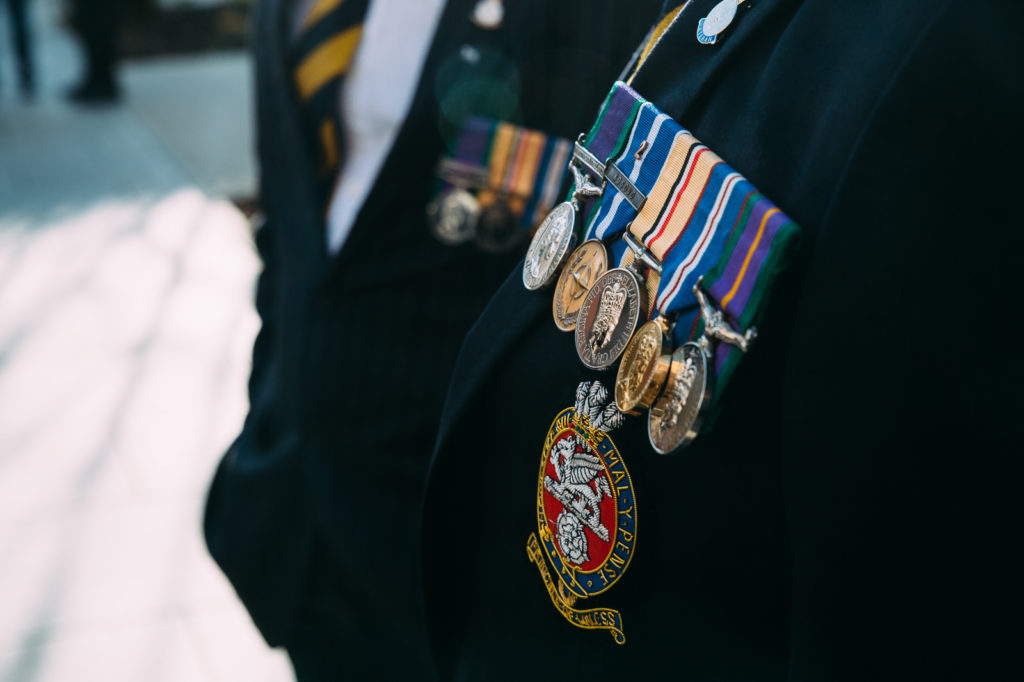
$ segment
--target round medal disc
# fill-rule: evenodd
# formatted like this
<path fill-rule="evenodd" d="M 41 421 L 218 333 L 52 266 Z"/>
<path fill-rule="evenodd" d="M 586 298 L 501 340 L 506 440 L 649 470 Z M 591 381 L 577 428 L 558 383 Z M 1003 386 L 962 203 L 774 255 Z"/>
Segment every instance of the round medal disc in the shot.
<path fill-rule="evenodd" d="M 525 257 L 523 269 L 523 283 L 528 290 L 535 291 L 549 285 L 574 245 L 575 210 L 570 202 L 562 202 L 553 209 L 539 226 L 536 232 Z"/>
<path fill-rule="evenodd" d="M 697 343 L 690 342 L 683 345 L 673 353 L 668 382 L 663 393 L 650 410 L 648 418 L 648 434 L 651 445 L 658 454 L 669 454 L 693 441 L 698 435 L 702 414 L 710 398 L 710 382 L 707 357 Z"/>
<path fill-rule="evenodd" d="M 431 232 L 441 243 L 452 246 L 461 244 L 469 240 L 473 236 L 476 220 L 480 210 L 479 203 L 475 196 L 465 189 L 457 188 L 450 190 L 428 205 L 427 211 Z"/>
<path fill-rule="evenodd" d="M 587 293 L 599 277 L 607 270 L 608 260 L 606 248 L 600 240 L 588 240 L 575 249 L 569 258 L 566 266 L 562 270 L 555 287 L 552 306 L 555 324 L 561 331 L 571 331 L 576 327 L 577 314 Z"/>
<path fill-rule="evenodd" d="M 476 244 L 483 251 L 489 253 L 503 253 L 508 251 L 519 241 L 520 231 L 515 217 L 511 210 L 503 203 L 499 201 L 484 208 L 480 212 L 476 222 Z"/>
<path fill-rule="evenodd" d="M 664 387 L 669 374 L 671 363 L 671 355 L 665 351 L 665 330 L 660 319 L 647 322 L 641 326 L 625 349 L 622 360 L 619 366 L 615 386 L 615 401 L 620 411 L 635 415 L 648 408 L 654 403 Z"/>
<path fill-rule="evenodd" d="M 578 354 L 583 364 L 592 369 L 602 370 L 611 366 L 622 353 L 647 311 L 647 288 L 640 286 L 637 276 L 630 271 L 622 268 L 616 268 L 608 271 L 601 276 L 587 294 L 577 316 L 575 339 Z"/>

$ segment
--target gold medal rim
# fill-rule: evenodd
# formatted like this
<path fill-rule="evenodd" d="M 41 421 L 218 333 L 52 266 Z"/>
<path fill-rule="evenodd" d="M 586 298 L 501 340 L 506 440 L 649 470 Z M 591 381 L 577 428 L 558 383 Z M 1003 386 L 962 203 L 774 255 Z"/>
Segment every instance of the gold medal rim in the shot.
<path fill-rule="evenodd" d="M 672 354 L 665 351 L 665 334 L 661 325 L 656 319 L 647 322 L 638 329 L 622 353 L 622 358 L 617 372 L 615 386 L 615 400 L 620 411 L 633 415 L 639 415 L 642 411 L 651 407 L 667 385 L 671 366 Z M 655 358 L 642 371 L 641 386 L 633 396 L 627 396 L 621 386 L 626 383 L 630 370 L 634 369 L 631 360 L 643 337 L 652 333 L 656 334 L 660 342 Z"/>
<path fill-rule="evenodd" d="M 567 322 L 567 317 L 559 314 L 559 303 L 564 297 L 564 290 L 571 275 L 572 265 L 575 261 L 576 254 L 582 250 L 594 248 L 600 254 L 601 262 L 601 273 L 594 280 L 595 284 L 607 270 L 608 262 L 608 252 L 603 242 L 596 239 L 585 240 L 570 253 L 555 285 L 552 303 L 552 311 L 556 327 L 561 331 L 570 332 L 575 329 L 578 312 L 582 306 L 582 302 L 573 314 L 571 322 Z M 587 292 L 593 288 L 593 283 Z M 585 300 L 586 294 L 581 298 Z"/>
<path fill-rule="evenodd" d="M 619 359 L 645 317 L 647 313 L 647 289 L 634 272 L 626 268 L 617 267 L 608 270 L 598 279 L 588 292 L 579 312 L 583 311 L 600 287 L 603 280 L 621 276 L 620 273 L 628 275 L 628 280 L 631 284 L 630 292 L 637 302 L 636 314 L 630 325 L 630 330 L 625 341 L 617 351 L 611 354 L 610 360 L 605 364 L 592 363 L 587 360 L 586 355 L 581 349 L 585 344 L 589 331 L 577 321 L 575 329 L 575 343 L 579 359 L 588 368 L 600 371 L 610 368 Z"/>
<path fill-rule="evenodd" d="M 652 447 L 658 454 L 669 455 L 687 446 L 695 440 L 698 435 L 704 413 L 710 401 L 711 390 L 711 379 L 709 371 L 711 364 L 710 360 L 704 353 L 700 345 L 694 342 L 687 342 L 674 351 L 672 355 L 672 363 L 673 369 L 677 363 L 682 363 L 685 357 L 685 349 L 691 348 L 701 360 L 702 366 L 699 403 L 697 407 L 693 421 L 678 440 L 673 439 L 674 444 L 666 448 L 664 443 L 659 445 L 654 434 L 654 420 L 660 418 L 656 413 L 661 403 L 669 396 L 676 375 L 671 369 L 661 396 L 652 406 L 648 413 L 647 428 L 649 441 Z"/>
<path fill-rule="evenodd" d="M 572 252 L 575 241 L 575 228 L 576 212 L 571 202 L 565 201 L 560 203 L 551 209 L 536 231 L 524 257 L 522 277 L 524 287 L 531 291 L 538 291 L 550 286 L 564 264 L 568 256 Z M 528 268 L 532 252 L 541 239 L 541 234 L 545 227 L 551 220 L 556 211 L 564 211 L 568 209 L 569 223 L 566 236 L 561 247 L 561 254 L 553 260 L 549 270 L 542 274 L 536 283 L 531 284 L 528 278 Z"/>

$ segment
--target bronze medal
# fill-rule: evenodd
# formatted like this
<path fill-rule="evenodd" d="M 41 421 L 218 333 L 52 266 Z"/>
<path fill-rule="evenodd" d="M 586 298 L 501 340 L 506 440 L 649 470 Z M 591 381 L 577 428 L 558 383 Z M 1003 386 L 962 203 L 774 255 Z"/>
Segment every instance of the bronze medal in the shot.
<path fill-rule="evenodd" d="M 482 209 L 476 222 L 476 244 L 483 251 L 489 253 L 503 253 L 508 251 L 520 240 L 520 231 L 515 216 L 506 204 L 499 201 Z"/>
<path fill-rule="evenodd" d="M 575 243 L 575 208 L 571 202 L 562 202 L 551 211 L 538 228 L 527 252 L 523 267 L 523 284 L 528 290 L 535 291 L 543 288 L 552 282 Z"/>
<path fill-rule="evenodd" d="M 427 208 L 427 214 L 431 232 L 438 241 L 449 246 L 459 245 L 467 241 L 473 236 L 478 215 L 480 211 L 479 202 L 473 194 L 463 188 L 453 188 L 429 204 Z"/>
<path fill-rule="evenodd" d="M 701 344 L 690 342 L 683 345 L 673 353 L 668 382 L 663 393 L 650 410 L 648 418 L 648 434 L 651 445 L 658 454 L 669 454 L 693 441 L 698 436 L 702 414 L 710 398 L 710 378 L 708 370 L 708 358 Z"/>
<path fill-rule="evenodd" d="M 596 281 L 607 270 L 608 260 L 607 251 L 601 240 L 588 240 L 582 244 L 570 255 L 567 265 L 561 272 L 554 291 L 553 302 L 553 315 L 556 326 L 563 331 L 571 331 L 576 327 L 577 314 L 587 293 Z"/>
<path fill-rule="evenodd" d="M 601 276 L 587 294 L 578 313 L 575 334 L 576 349 L 583 364 L 592 369 L 602 370 L 611 366 L 620 356 L 647 312 L 647 291 L 633 272 L 623 268 L 614 268 Z"/>
<path fill-rule="evenodd" d="M 669 376 L 672 357 L 666 350 L 665 339 L 668 329 L 663 317 L 659 317 L 642 325 L 625 349 L 618 371 L 615 386 L 615 400 L 619 410 L 636 416 L 652 405 L 661 393 Z"/>

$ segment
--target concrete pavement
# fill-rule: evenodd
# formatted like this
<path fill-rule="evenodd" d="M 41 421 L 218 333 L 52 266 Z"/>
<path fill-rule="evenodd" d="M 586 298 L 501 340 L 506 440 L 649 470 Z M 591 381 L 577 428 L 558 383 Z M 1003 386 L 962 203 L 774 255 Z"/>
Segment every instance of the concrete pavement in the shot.
<path fill-rule="evenodd" d="M 5 26 L 0 26 L 2 85 L 0 96 L 0 682 L 289 680 L 292 673 L 282 653 L 267 649 L 201 542 L 201 504 L 217 458 L 238 430 L 245 412 L 248 357 L 258 322 L 250 302 L 258 265 L 245 219 L 222 197 L 251 195 L 254 186 L 250 145 L 249 68 L 242 53 L 180 58 L 126 65 L 126 103 L 116 109 L 79 110 L 66 105 L 59 95 L 78 73 L 76 48 L 55 25 L 55 2 L 36 6 L 40 93 L 35 103 L 23 104 L 16 99 Z"/>

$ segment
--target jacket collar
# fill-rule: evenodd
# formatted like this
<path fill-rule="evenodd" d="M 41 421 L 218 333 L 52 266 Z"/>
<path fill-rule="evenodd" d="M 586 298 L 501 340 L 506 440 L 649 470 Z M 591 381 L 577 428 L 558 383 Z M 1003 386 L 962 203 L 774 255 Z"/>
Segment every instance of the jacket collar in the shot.
<path fill-rule="evenodd" d="M 719 0 L 692 0 L 683 10 L 650 54 L 632 81 L 633 87 L 686 127 L 691 108 L 700 102 L 722 77 L 722 71 L 744 56 L 741 49 L 772 34 L 765 30 L 765 26 L 774 22 L 786 23 L 799 4 L 799 0 L 754 0 L 739 7 L 736 17 L 714 45 L 706 45 L 698 42 L 696 35 L 698 21 L 709 13 Z"/>

